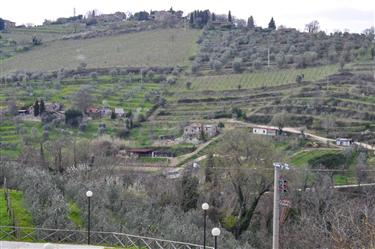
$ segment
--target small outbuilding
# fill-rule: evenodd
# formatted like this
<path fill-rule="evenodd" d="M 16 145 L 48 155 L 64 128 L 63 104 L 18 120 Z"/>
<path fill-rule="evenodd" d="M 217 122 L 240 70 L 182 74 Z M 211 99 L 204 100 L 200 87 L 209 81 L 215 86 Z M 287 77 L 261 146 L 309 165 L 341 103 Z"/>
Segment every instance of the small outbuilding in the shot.
<path fill-rule="evenodd" d="M 353 140 L 348 138 L 337 138 L 336 141 L 336 145 L 342 146 L 349 147 L 353 145 Z"/>
<path fill-rule="evenodd" d="M 142 157 L 151 157 L 153 153 L 153 150 L 148 148 L 130 148 L 132 149 L 128 149 L 127 152 L 131 155 L 129 156 Z"/>
<path fill-rule="evenodd" d="M 125 114 L 125 112 L 123 108 L 115 108 L 114 111 L 116 115 L 116 116 L 121 117 L 123 117 Z"/>
<path fill-rule="evenodd" d="M 254 127 L 253 130 L 253 134 L 267 135 L 272 136 L 276 136 L 278 133 L 278 129 L 272 128 L 256 127 Z"/>

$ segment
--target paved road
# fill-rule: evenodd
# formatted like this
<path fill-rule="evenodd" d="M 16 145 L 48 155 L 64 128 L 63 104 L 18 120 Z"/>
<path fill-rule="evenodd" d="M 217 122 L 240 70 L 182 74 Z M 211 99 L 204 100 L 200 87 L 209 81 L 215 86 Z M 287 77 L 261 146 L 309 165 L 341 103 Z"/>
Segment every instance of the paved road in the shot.
<path fill-rule="evenodd" d="M 16 242 L 0 241 L 0 249 L 44 249 L 44 247 L 45 243 L 32 243 L 20 242 Z M 81 245 L 69 245 L 55 244 L 51 244 L 54 246 L 48 248 L 59 249 L 104 249 L 104 247 L 93 246 Z"/>

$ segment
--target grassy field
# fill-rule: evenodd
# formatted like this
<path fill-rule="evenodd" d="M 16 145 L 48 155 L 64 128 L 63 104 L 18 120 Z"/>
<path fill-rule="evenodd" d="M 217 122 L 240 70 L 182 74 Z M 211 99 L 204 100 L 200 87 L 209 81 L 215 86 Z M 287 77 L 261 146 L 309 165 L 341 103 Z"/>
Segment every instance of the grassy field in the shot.
<path fill-rule="evenodd" d="M 325 66 L 302 69 L 290 69 L 270 71 L 261 71 L 252 73 L 234 74 L 230 74 L 184 78 L 172 89 L 176 91 L 202 91 L 206 90 L 219 91 L 240 89 L 248 89 L 262 87 L 276 86 L 285 84 L 296 83 L 296 75 L 304 74 L 305 81 L 315 81 L 320 79 L 324 79 L 328 75 L 336 73 L 338 69 L 338 65 L 328 65 L 330 66 Z M 192 83 L 191 88 L 187 89 L 185 83 L 189 81 Z"/>
<path fill-rule="evenodd" d="M 23 193 L 19 191 L 14 190 L 10 190 L 10 196 L 12 208 L 14 209 L 14 212 L 16 220 L 17 226 L 24 227 L 33 227 L 31 214 L 26 210 L 25 205 L 23 198 Z M 0 203 L 0 224 L 1 226 L 5 226 L 12 225 L 11 221 L 8 216 L 6 212 L 6 203 L 4 200 L 4 189 L 0 189 L 0 197 L 2 201 Z"/>
<path fill-rule="evenodd" d="M 342 150 L 332 149 L 316 149 L 312 150 L 303 150 L 298 152 L 291 156 L 290 161 L 291 165 L 298 167 L 303 167 L 308 165 L 308 161 L 314 158 L 319 157 L 326 154 L 330 154 L 334 153 L 334 154 L 342 152 L 340 151 Z"/>
<path fill-rule="evenodd" d="M 201 32 L 197 30 L 169 29 L 150 31 L 105 37 L 82 40 L 68 40 L 46 43 L 28 52 L 22 53 L 6 60 L 0 65 L 0 73 L 5 74 L 10 72 L 19 70 L 36 71 L 47 71 L 56 70 L 60 68 L 71 69 L 75 69 L 83 60 L 91 68 L 127 67 L 132 66 L 173 66 L 177 64 L 182 65 L 187 64 L 188 58 L 194 52 L 196 47 L 195 42 Z"/>
<path fill-rule="evenodd" d="M 72 202 L 74 201 L 69 201 L 71 202 L 68 202 L 69 212 L 69 218 L 75 225 L 77 229 L 79 229 L 83 227 L 83 221 L 81 216 L 80 215 L 80 210 L 76 203 Z"/>

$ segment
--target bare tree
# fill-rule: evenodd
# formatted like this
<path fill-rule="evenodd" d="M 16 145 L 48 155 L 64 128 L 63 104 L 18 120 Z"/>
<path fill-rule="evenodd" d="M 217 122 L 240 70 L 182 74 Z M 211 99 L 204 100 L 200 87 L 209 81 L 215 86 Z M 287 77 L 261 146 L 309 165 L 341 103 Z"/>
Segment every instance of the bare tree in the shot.
<path fill-rule="evenodd" d="M 74 95 L 73 99 L 74 107 L 83 112 L 89 107 L 90 107 L 92 103 L 92 99 L 91 90 L 89 87 L 83 87 Z"/>
<path fill-rule="evenodd" d="M 237 202 L 229 214 L 236 217 L 235 221 L 230 230 L 237 240 L 248 228 L 255 214 L 255 211 L 261 198 L 271 187 L 273 183 L 273 164 L 274 160 L 282 160 L 273 144 L 266 138 L 251 136 L 245 131 L 236 131 L 226 135 L 224 142 L 218 152 L 221 156 L 218 162 L 218 167 L 229 167 L 225 178 L 229 180 L 228 184 L 232 186 L 232 194 L 228 193 L 228 196 L 234 196 L 227 201 L 232 202 L 233 197 Z"/>
<path fill-rule="evenodd" d="M 282 132 L 282 129 L 287 125 L 289 125 L 290 121 L 290 116 L 285 112 L 281 112 L 283 113 L 278 113 L 274 115 L 271 121 L 271 124 L 277 126 L 279 130 L 279 132 Z"/>
<path fill-rule="evenodd" d="M 356 168 L 356 174 L 358 185 L 360 186 L 361 183 L 366 180 L 367 176 L 367 175 L 366 171 L 365 171 L 367 167 L 366 162 L 366 154 L 363 152 L 362 152 L 358 155 L 357 159 Z"/>
<path fill-rule="evenodd" d="M 305 25 L 305 30 L 310 33 L 317 33 L 319 31 L 320 27 L 319 22 L 317 20 L 313 20 L 313 21 Z"/>

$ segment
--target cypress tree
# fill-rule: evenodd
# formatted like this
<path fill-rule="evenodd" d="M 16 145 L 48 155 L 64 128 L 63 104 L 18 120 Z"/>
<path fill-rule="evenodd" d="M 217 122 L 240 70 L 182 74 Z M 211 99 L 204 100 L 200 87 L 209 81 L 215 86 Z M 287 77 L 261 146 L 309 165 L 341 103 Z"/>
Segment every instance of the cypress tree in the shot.
<path fill-rule="evenodd" d="M 273 17 L 272 17 L 269 23 L 268 28 L 274 30 L 276 29 L 276 25 L 274 20 Z"/>
<path fill-rule="evenodd" d="M 205 170 L 205 182 L 207 183 L 211 183 L 213 181 L 214 175 L 213 169 L 214 167 L 214 163 L 213 154 L 210 152 L 207 157 L 206 165 Z"/>
<path fill-rule="evenodd" d="M 250 30 L 251 29 L 255 28 L 255 26 L 253 16 L 250 16 L 248 19 L 247 26 Z"/>
<path fill-rule="evenodd" d="M 38 116 L 40 113 L 39 101 L 38 103 L 37 99 L 34 104 L 34 116 Z"/>
<path fill-rule="evenodd" d="M 199 182 L 198 178 L 194 177 L 187 173 L 185 173 L 182 178 L 181 183 L 182 194 L 181 207 L 184 212 L 186 212 L 197 207 L 198 198 L 199 198 L 198 188 Z"/>
<path fill-rule="evenodd" d="M 190 26 L 193 26 L 194 22 L 194 14 L 192 13 L 191 12 L 189 22 Z"/>
<path fill-rule="evenodd" d="M 232 23 L 232 18 L 231 11 L 229 11 L 228 14 L 228 22 Z"/>
<path fill-rule="evenodd" d="M 211 20 L 214 21 L 216 20 L 216 17 L 214 13 L 212 13 Z"/>
<path fill-rule="evenodd" d="M 0 20 L 0 30 L 4 30 L 5 28 L 5 23 L 3 19 L 1 17 Z"/>
<path fill-rule="evenodd" d="M 41 114 L 45 112 L 45 104 L 43 100 L 40 101 L 39 110 L 39 114 Z"/>

